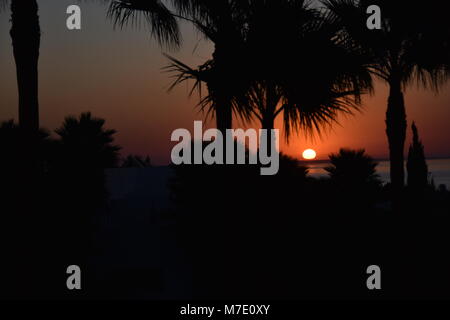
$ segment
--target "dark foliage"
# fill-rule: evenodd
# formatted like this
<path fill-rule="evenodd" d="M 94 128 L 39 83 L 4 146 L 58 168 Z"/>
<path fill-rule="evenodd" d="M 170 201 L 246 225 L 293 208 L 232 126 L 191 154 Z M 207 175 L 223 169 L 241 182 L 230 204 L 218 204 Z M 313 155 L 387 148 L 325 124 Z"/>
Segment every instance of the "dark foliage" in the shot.
<path fill-rule="evenodd" d="M 14 298 L 63 298 L 69 296 L 65 287 L 66 268 L 73 263 L 84 267 L 91 252 L 91 241 L 95 226 L 95 218 L 105 205 L 106 197 L 104 169 L 116 163 L 118 147 L 114 145 L 112 136 L 116 131 L 103 129 L 104 120 L 91 117 L 91 114 L 83 114 L 78 119 L 68 117 L 62 127 L 57 130 L 60 140 L 51 139 L 48 133 L 42 130 L 36 136 L 9 121 L 0 124 L 0 146 L 2 153 L 0 164 L 2 204 L 1 232 L 4 257 L 2 268 L 7 278 L 1 291 L 1 297 Z M 86 296 L 86 291 L 80 295 Z"/>

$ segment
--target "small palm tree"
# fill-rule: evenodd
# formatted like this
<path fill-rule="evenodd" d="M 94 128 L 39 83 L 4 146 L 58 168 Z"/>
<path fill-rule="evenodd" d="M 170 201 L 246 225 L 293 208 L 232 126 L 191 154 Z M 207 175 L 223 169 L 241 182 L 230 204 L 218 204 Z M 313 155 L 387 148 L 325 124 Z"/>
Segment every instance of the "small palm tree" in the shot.
<path fill-rule="evenodd" d="M 105 168 L 115 167 L 119 159 L 118 154 L 120 147 L 113 145 L 115 130 L 105 129 L 103 119 L 92 117 L 90 113 L 84 113 L 77 117 L 67 117 L 61 127 L 55 131 L 59 137 L 59 143 L 56 147 L 55 158 L 50 173 L 53 186 L 58 186 L 55 192 L 58 199 L 64 206 L 71 202 L 71 207 L 66 209 L 68 214 L 85 221 L 81 224 L 86 227 L 93 211 L 105 205 L 108 194 L 106 186 L 106 179 Z"/>
<path fill-rule="evenodd" d="M 59 135 L 64 152 L 65 157 L 75 166 L 98 168 L 108 168 L 113 167 L 117 164 L 119 147 L 113 144 L 114 139 L 113 136 L 117 131 L 104 128 L 105 119 L 95 118 L 89 113 L 83 113 L 77 118 L 70 116 L 66 118 L 62 126 L 54 131 Z"/>
<path fill-rule="evenodd" d="M 370 156 L 366 155 L 364 149 L 357 150 L 341 149 L 337 154 L 330 154 L 331 166 L 326 167 L 325 169 L 329 174 L 331 181 L 337 185 L 343 187 L 349 187 L 357 189 L 361 187 L 370 186 L 380 186 L 381 182 L 376 171 L 377 164 Z"/>
<path fill-rule="evenodd" d="M 404 185 L 404 149 L 407 125 L 403 91 L 414 81 L 426 88 L 431 88 L 436 91 L 449 78 L 450 34 L 450 28 L 444 10 L 439 10 L 441 2 L 432 0 L 425 4 L 421 2 L 376 0 L 329 0 L 322 1 L 336 18 L 336 22 L 342 27 L 341 39 L 351 39 L 371 61 L 370 68 L 371 73 L 389 85 L 389 95 L 386 116 L 386 131 L 389 143 L 391 183 L 394 191 L 398 192 Z M 382 12 L 382 30 L 369 30 L 366 26 L 367 15 L 366 10 L 369 5 L 378 5 Z"/>

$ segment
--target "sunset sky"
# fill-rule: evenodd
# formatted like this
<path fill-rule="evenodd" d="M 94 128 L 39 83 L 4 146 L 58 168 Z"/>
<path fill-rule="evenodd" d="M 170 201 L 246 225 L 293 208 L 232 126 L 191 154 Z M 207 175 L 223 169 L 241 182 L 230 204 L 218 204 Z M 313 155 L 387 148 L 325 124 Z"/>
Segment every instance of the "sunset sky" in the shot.
<path fill-rule="evenodd" d="M 167 52 L 191 66 L 198 66 L 211 56 L 212 45 L 202 40 L 192 28 L 185 25 L 182 29 L 184 41 L 181 50 L 169 51 L 160 47 L 145 28 L 138 30 L 127 28 L 123 30 L 113 30 L 112 23 L 106 19 L 107 6 L 82 2 L 82 31 L 69 31 L 66 27 L 66 7 L 76 2 L 72 0 L 39 0 L 42 36 L 40 62 L 40 112 L 41 126 L 52 130 L 58 127 L 66 116 L 88 111 L 107 120 L 107 127 L 117 129 L 116 142 L 123 147 L 123 155 L 130 153 L 151 156 L 153 164 L 168 164 L 170 157 L 170 135 L 176 128 L 186 128 L 192 131 L 194 120 L 203 120 L 204 116 L 195 107 L 199 96 L 187 97 L 191 86 L 183 85 L 168 94 L 167 90 L 171 82 L 170 76 L 160 69 L 169 63 L 162 53 Z M 281 150 L 299 159 L 304 149 L 311 148 L 317 151 L 318 159 L 325 159 L 330 152 L 336 152 L 340 147 L 365 148 L 370 155 L 377 158 L 386 158 L 388 153 L 384 122 L 387 100 L 387 88 L 382 84 L 377 84 L 375 96 L 364 98 L 364 111 L 352 117 L 340 119 L 340 126 L 336 126 L 321 139 L 311 140 L 302 135 L 292 137 L 288 146 L 282 138 Z M 418 127 L 428 157 L 450 157 L 450 83 L 438 95 L 414 88 L 407 90 L 406 102 L 409 125 L 413 119 Z M 0 15 L 0 121 L 17 118 L 17 91 L 15 69 L 9 32 L 10 26 L 10 10 L 4 10 Z M 236 127 L 244 126 L 241 122 L 234 121 Z M 410 143 L 410 133 L 406 143 Z M 282 128 L 279 120 L 277 126 Z"/>

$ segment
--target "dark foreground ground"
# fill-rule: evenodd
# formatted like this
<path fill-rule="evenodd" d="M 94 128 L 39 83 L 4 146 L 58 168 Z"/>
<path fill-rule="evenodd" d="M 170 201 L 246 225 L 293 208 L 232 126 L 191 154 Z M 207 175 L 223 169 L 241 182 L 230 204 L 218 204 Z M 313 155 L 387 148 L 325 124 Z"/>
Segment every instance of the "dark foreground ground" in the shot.
<path fill-rule="evenodd" d="M 235 169 L 173 169 L 167 168 L 115 169 L 107 172 L 106 183 L 110 198 L 105 205 L 95 211 L 77 204 L 77 190 L 71 192 L 72 202 L 53 200 L 54 206 L 41 199 L 38 207 L 46 209 L 32 211 L 20 221 L 4 218 L 2 226 L 10 231 L 2 241 L 4 258 L 2 266 L 8 276 L 6 285 L 1 287 L 1 297 L 9 299 L 216 299 L 333 299 L 450 298 L 450 232 L 449 194 L 445 192 L 435 192 L 419 195 L 404 194 L 399 209 L 393 210 L 388 191 L 352 189 L 338 190 L 325 181 L 305 178 L 297 170 L 282 173 L 279 177 L 259 177 L 249 170 Z M 66 290 L 66 267 L 72 264 L 80 265 L 82 272 L 82 291 Z M 371 291 L 366 288 L 367 268 L 370 264 L 381 267 L 381 290 Z M 91 214 L 89 221 L 77 219 L 80 212 Z M 25 203 L 13 203 L 18 211 Z"/>

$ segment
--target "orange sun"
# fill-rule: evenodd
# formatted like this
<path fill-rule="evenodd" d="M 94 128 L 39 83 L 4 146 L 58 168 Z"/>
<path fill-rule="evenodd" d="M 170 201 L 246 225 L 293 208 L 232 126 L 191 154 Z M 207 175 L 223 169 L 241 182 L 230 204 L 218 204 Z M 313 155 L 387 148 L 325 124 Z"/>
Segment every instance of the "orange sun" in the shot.
<path fill-rule="evenodd" d="M 312 160 L 316 158 L 316 152 L 312 149 L 307 149 L 305 150 L 304 150 L 302 155 L 304 159 L 308 160 Z"/>

